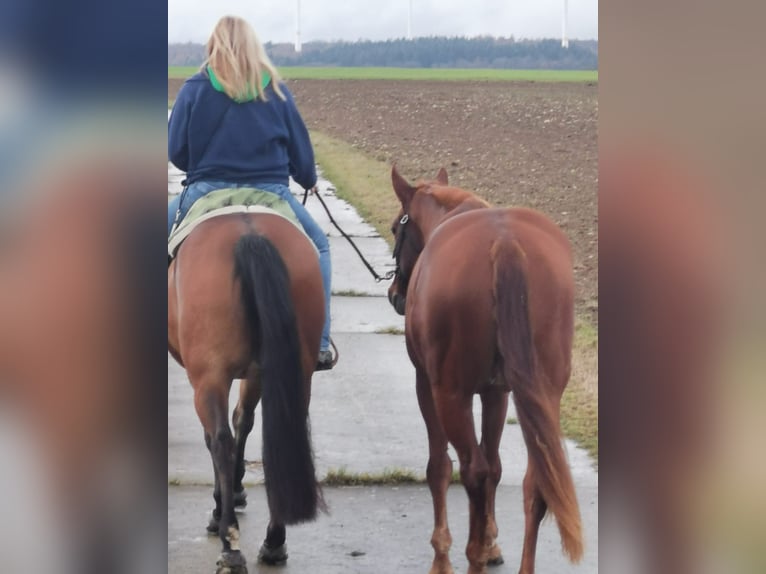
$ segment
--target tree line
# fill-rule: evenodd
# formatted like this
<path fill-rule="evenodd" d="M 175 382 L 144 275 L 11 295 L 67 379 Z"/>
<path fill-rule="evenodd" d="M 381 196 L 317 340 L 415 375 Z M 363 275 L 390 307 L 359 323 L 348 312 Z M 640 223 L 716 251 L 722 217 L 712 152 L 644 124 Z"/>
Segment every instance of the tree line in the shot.
<path fill-rule="evenodd" d="M 410 40 L 401 39 L 384 41 L 330 42 L 311 42 L 303 44 L 301 52 L 296 53 L 292 44 L 282 43 L 266 43 L 265 48 L 277 66 L 358 66 L 428 68 L 484 68 L 519 69 L 594 70 L 598 68 L 598 42 L 594 40 L 570 40 L 568 48 L 563 48 L 559 40 L 552 39 L 532 40 L 517 40 L 511 38 L 477 37 L 473 38 L 455 37 L 429 37 Z M 198 66 L 205 58 L 205 49 L 203 44 L 168 44 L 168 66 Z"/>

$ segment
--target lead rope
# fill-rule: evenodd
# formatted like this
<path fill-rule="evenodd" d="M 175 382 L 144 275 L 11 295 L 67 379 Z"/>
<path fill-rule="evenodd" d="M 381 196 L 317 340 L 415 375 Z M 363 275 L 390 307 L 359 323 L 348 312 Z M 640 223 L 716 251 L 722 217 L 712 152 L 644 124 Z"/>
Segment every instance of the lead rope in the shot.
<path fill-rule="evenodd" d="M 351 238 L 340 226 L 333 216 L 326 204 L 317 190 L 314 194 L 322 205 L 331 222 L 340 233 L 351 245 L 356 253 L 372 275 L 377 283 L 390 280 L 396 275 L 396 269 L 390 271 L 381 277 L 372 267 Z M 338 364 L 338 359 L 340 359 L 340 352 L 335 344 L 335 340 L 330 336 L 330 345 L 335 353 L 332 363 L 333 368 Z M 305 205 L 309 195 L 309 189 L 303 189 L 303 205 Z"/>
<path fill-rule="evenodd" d="M 385 280 L 389 280 L 393 278 L 397 270 L 391 270 L 382 276 L 377 273 L 358 248 L 352 239 L 336 222 L 318 191 L 314 194 L 319 201 L 330 220 L 333 225 L 350 244 L 354 250 L 358 255 L 363 263 L 373 276 L 376 282 L 380 282 Z M 304 190 L 303 205 L 305 206 L 307 200 L 309 189 Z"/>
<path fill-rule="evenodd" d="M 333 225 L 350 244 L 361 260 L 377 282 L 392 279 L 396 273 L 396 270 L 392 270 L 381 276 L 377 273 L 363 255 L 349 235 L 338 225 L 321 196 L 317 190 L 314 194 L 317 198 L 327 214 L 330 221 Z M 339 351 L 334 341 L 331 336 L 330 343 L 335 353 L 335 356 L 332 364 L 333 368 L 337 363 L 339 359 Z M 302 203 L 305 207 L 307 201 L 309 190 L 305 189 Z"/>

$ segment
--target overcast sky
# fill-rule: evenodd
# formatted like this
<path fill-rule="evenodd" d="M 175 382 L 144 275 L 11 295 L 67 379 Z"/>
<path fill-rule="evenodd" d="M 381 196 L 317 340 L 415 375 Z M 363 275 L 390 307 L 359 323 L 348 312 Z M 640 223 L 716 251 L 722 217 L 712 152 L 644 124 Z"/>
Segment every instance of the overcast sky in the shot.
<path fill-rule="evenodd" d="M 412 0 L 412 36 L 466 36 L 487 35 L 522 38 L 561 37 L 563 6 L 565 0 Z M 295 38 L 297 0 L 168 0 L 168 42 L 205 42 L 218 18 L 227 14 L 239 15 L 249 20 L 263 42 L 293 42 Z M 377 40 L 406 37 L 409 0 L 301 0 L 301 35 L 304 42 L 315 40 Z M 570 39 L 598 39 L 598 0 L 569 0 L 568 35 Z"/>

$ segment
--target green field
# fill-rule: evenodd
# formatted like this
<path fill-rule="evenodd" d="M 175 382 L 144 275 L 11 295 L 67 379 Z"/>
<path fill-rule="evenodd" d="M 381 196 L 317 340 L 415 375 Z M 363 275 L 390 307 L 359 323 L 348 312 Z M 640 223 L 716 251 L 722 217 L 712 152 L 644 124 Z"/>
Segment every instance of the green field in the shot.
<path fill-rule="evenodd" d="M 523 81 L 546 82 L 598 82 L 598 71 L 522 70 L 488 69 L 448 69 L 414 68 L 336 67 L 329 68 L 315 67 L 283 67 L 279 69 L 284 79 L 330 79 L 435 80 L 470 81 Z M 197 67 L 176 67 L 168 67 L 168 78 L 186 78 L 197 72 Z"/>

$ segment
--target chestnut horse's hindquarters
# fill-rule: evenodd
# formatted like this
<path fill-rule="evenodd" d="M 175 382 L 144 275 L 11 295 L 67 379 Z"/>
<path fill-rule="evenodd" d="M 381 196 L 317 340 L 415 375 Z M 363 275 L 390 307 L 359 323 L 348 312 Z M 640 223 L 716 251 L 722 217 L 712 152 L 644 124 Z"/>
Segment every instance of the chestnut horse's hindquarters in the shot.
<path fill-rule="evenodd" d="M 563 549 L 572 562 L 580 561 L 583 550 L 580 515 L 570 471 L 561 443 L 558 412 L 559 397 L 551 394 L 552 386 L 547 383 L 536 362 L 528 306 L 528 293 L 525 254 L 518 242 L 506 236 L 495 241 L 491 253 L 493 268 L 493 293 L 497 326 L 498 347 L 503 360 L 503 374 L 512 391 L 517 414 L 528 451 L 529 461 L 536 485 L 547 507 L 555 516 L 561 536 Z"/>
<path fill-rule="evenodd" d="M 321 503 L 321 493 L 316 480 L 308 421 L 308 413 L 304 390 L 304 376 L 300 360 L 301 350 L 294 305 L 291 299 L 289 273 L 279 253 L 269 239 L 255 234 L 241 236 L 235 247 L 235 275 L 241 282 L 241 294 L 247 325 L 258 325 L 258 332 L 249 333 L 255 361 L 258 365 L 262 396 L 263 448 L 263 462 L 268 502 L 273 522 L 288 525 L 313 520 Z"/>

